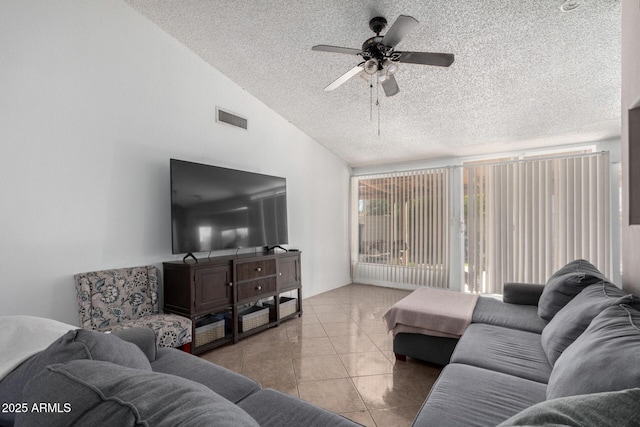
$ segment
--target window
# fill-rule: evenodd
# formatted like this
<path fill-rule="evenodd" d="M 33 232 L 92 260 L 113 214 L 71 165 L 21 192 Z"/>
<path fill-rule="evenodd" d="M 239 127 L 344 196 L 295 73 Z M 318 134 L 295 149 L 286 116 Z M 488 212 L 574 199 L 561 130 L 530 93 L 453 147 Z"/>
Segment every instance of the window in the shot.
<path fill-rule="evenodd" d="M 544 158 L 489 164 L 464 165 L 465 199 L 465 283 L 467 291 L 483 293 L 502 293 L 502 283 L 511 281 L 545 283 L 550 275 L 569 261 L 580 258 L 586 258 L 607 275 L 611 275 L 610 232 L 610 177 L 608 152 L 564 157 Z"/>
<path fill-rule="evenodd" d="M 353 178 L 353 209 L 357 212 L 356 229 L 352 244 L 352 263 L 354 280 L 366 283 L 402 283 L 446 288 L 449 284 L 449 217 L 450 169 L 432 169 L 411 172 L 360 177 Z"/>

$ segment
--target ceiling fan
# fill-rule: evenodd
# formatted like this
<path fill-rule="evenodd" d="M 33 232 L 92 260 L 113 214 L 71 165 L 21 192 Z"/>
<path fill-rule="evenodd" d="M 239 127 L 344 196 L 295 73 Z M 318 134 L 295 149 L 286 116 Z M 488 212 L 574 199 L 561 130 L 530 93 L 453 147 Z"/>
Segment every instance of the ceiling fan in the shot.
<path fill-rule="evenodd" d="M 422 52 L 402 52 L 394 50 L 396 46 L 419 22 L 412 16 L 400 15 L 392 25 L 383 37 L 379 34 L 387 26 L 387 20 L 383 17 L 376 17 L 370 20 L 369 27 L 377 35 L 366 40 L 363 44 L 361 50 L 327 45 L 314 45 L 311 50 L 356 55 L 360 56 L 365 60 L 325 87 L 324 91 L 331 91 L 337 88 L 353 77 L 364 73 L 371 76 L 377 75 L 378 81 L 382 86 L 386 96 L 394 96 L 400 91 L 394 75 L 398 69 L 398 63 L 407 63 L 448 67 L 454 62 L 454 54 Z"/>

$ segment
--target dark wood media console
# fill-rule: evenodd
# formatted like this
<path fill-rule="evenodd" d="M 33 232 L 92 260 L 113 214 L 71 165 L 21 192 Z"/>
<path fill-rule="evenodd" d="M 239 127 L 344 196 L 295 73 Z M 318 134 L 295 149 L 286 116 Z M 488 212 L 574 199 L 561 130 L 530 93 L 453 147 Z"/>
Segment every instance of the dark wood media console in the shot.
<path fill-rule="evenodd" d="M 302 315 L 301 254 L 297 251 L 264 255 L 248 255 L 201 258 L 196 262 L 192 260 L 164 262 L 164 311 L 189 317 L 193 323 L 191 350 L 192 354 L 198 354 L 227 343 L 236 342 L 240 339 L 275 326 L 288 319 Z M 281 295 L 286 292 L 296 294 L 295 298 L 289 298 Z"/>

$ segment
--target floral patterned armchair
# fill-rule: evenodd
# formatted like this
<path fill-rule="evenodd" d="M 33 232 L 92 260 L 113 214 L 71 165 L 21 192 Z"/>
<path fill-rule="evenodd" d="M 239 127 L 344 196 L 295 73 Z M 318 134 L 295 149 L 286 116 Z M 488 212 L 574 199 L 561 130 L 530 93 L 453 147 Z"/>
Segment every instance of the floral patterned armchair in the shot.
<path fill-rule="evenodd" d="M 190 319 L 180 316 L 169 314 L 159 314 L 158 292 L 158 270 L 154 265 L 83 273 L 74 276 L 76 285 L 79 308 L 79 315 L 82 328 L 103 331 L 112 331 L 136 327 L 148 327 L 153 329 L 156 334 L 158 347 L 178 347 L 191 342 L 192 338 L 192 327 Z"/>

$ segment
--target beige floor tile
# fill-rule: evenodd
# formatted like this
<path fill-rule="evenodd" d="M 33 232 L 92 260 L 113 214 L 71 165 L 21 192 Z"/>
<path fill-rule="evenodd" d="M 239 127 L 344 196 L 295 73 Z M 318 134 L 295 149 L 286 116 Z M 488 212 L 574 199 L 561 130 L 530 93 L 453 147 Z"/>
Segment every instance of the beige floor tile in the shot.
<path fill-rule="evenodd" d="M 306 356 L 293 359 L 293 364 L 294 370 L 298 383 L 315 380 L 326 379 L 343 378 L 350 377 L 338 355 L 333 355 L 311 356 Z"/>
<path fill-rule="evenodd" d="M 298 384 L 299 394 L 302 399 L 315 404 L 329 410 L 336 412 L 352 412 L 365 410 L 366 408 L 358 393 L 349 378 L 341 378 L 337 379 L 332 379 L 303 382 Z"/>
<path fill-rule="evenodd" d="M 343 313 L 345 312 L 339 313 L 330 312 L 326 313 L 316 313 L 317 317 L 321 324 L 330 323 L 347 323 L 351 321 L 351 317 L 349 313 Z"/>
<path fill-rule="evenodd" d="M 309 355 L 313 356 L 320 355 L 337 354 L 329 338 L 325 336 L 326 337 L 306 338 L 295 341 L 289 342 L 291 354 L 295 357 L 305 355 Z"/>
<path fill-rule="evenodd" d="M 389 331 L 387 331 L 386 323 L 381 318 L 378 320 L 362 320 L 357 322 L 361 329 L 365 331 L 368 334 L 385 334 Z"/>
<path fill-rule="evenodd" d="M 243 374 L 259 382 L 265 386 L 265 383 L 273 384 L 275 383 L 284 382 L 295 383 L 295 374 L 291 360 L 286 358 L 263 359 L 254 361 L 246 360 L 243 365 L 242 374 Z"/>
<path fill-rule="evenodd" d="M 372 340 L 381 351 L 393 351 L 393 336 L 389 333 L 379 333 L 377 334 L 367 333 L 368 337 Z"/>
<path fill-rule="evenodd" d="M 352 412 L 342 413 L 341 415 L 352 420 L 353 421 L 362 425 L 366 427 L 377 427 L 373 419 L 368 411 L 360 411 L 358 412 Z"/>
<path fill-rule="evenodd" d="M 349 313 L 351 309 L 351 305 L 339 304 L 324 304 L 322 305 L 314 305 L 313 308 L 315 314 L 326 313 Z"/>
<path fill-rule="evenodd" d="M 352 353 L 339 355 L 350 377 L 392 373 L 393 371 L 393 366 L 383 354 L 379 351 L 374 352 Z"/>
<path fill-rule="evenodd" d="M 307 325 L 316 324 L 320 324 L 320 323 L 316 315 L 312 313 L 305 313 L 300 317 L 296 317 L 288 320 L 282 323 L 280 327 L 285 327 L 283 328 L 288 329 L 293 327 L 297 327 L 302 324 Z"/>
<path fill-rule="evenodd" d="M 388 311 L 388 306 L 381 307 L 379 306 L 355 306 L 352 311 L 352 315 L 353 319 L 357 322 L 378 322 L 382 319 L 384 314 Z"/>
<path fill-rule="evenodd" d="M 375 410 L 369 411 L 374 420 L 377 427 L 408 427 L 412 425 L 413 421 L 421 406 L 419 405 L 409 407 Z"/>
<path fill-rule="evenodd" d="M 299 324 L 295 326 L 287 328 L 287 332 L 288 338 L 290 342 L 294 341 L 298 341 L 302 339 L 308 338 L 312 338 L 327 337 L 325 330 L 321 324 Z"/>
<path fill-rule="evenodd" d="M 277 390 L 295 397 L 299 397 L 296 378 L 294 372 L 291 362 L 287 367 L 284 363 L 273 362 L 275 363 L 266 363 L 266 367 L 256 366 L 250 367 L 244 370 L 243 373 L 261 384 L 263 388 L 269 388 Z"/>
<path fill-rule="evenodd" d="M 423 403 L 430 389 L 431 384 L 422 384 L 417 380 L 410 380 L 398 374 L 385 374 L 381 375 L 376 375 L 356 377 L 352 379 L 358 391 L 366 404 L 368 409 L 383 409 L 415 405 Z"/>
<path fill-rule="evenodd" d="M 404 377 L 411 380 L 418 381 L 423 386 L 425 386 L 430 389 L 437 379 L 442 371 L 442 367 L 415 359 L 411 358 L 407 358 L 407 361 L 398 361 L 394 360 L 392 361 L 394 368 L 394 374 L 398 373 Z M 391 351 L 392 358 L 395 357 Z"/>
<path fill-rule="evenodd" d="M 318 324 L 321 322 L 318 318 L 315 313 L 308 313 L 304 312 L 302 316 L 297 319 L 303 324 Z M 292 321 L 297 320 L 295 319 L 290 320 Z"/>
<path fill-rule="evenodd" d="M 391 350 L 385 350 L 381 352 L 387 357 L 387 358 L 391 363 L 395 363 L 396 361 L 394 352 Z"/>
<path fill-rule="evenodd" d="M 303 315 L 250 337 L 203 354 L 202 358 L 253 378 L 263 385 L 297 397 L 301 397 L 340 413 L 363 425 L 380 427 L 410 425 L 435 380 L 441 371 L 439 367 L 411 359 L 404 362 L 396 362 L 392 350 L 392 335 L 388 334 L 382 316 L 390 306 L 407 295 L 409 291 L 365 285 L 352 284 L 303 300 Z"/>
<path fill-rule="evenodd" d="M 322 325 L 328 337 L 341 336 L 345 336 L 356 335 L 364 333 L 359 327 L 358 324 L 352 321 L 350 321 L 343 323 L 336 323 L 330 322 Z"/>
<path fill-rule="evenodd" d="M 334 348 L 338 354 L 350 353 L 367 352 L 377 351 L 378 348 L 366 335 L 362 334 L 360 335 L 341 336 L 331 337 L 330 338 Z"/>
<path fill-rule="evenodd" d="M 314 313 L 314 311 L 312 305 L 305 300 L 303 298 L 302 306 L 303 312 L 306 313 Z"/>
<path fill-rule="evenodd" d="M 286 327 L 273 327 L 263 331 L 250 336 L 238 342 L 245 342 L 245 346 L 251 343 L 260 342 L 274 342 L 278 341 L 283 342 L 287 342 L 288 340 L 286 329 Z"/>
<path fill-rule="evenodd" d="M 303 300 L 310 305 L 314 310 L 316 305 L 320 306 L 321 305 L 331 305 L 340 304 L 341 302 L 335 298 L 329 296 L 330 292 L 326 292 L 326 293 L 319 295 L 314 296 Z"/>
<path fill-rule="evenodd" d="M 225 359 L 217 360 L 210 360 L 211 362 L 230 370 L 235 372 L 240 373 L 242 372 L 243 362 L 242 360 L 236 360 L 228 358 L 223 358 Z"/>
<path fill-rule="evenodd" d="M 244 349 L 246 355 L 255 354 L 270 353 L 268 354 L 278 353 L 280 354 L 289 350 L 289 341 L 261 341 L 253 341 L 247 344 Z"/>

